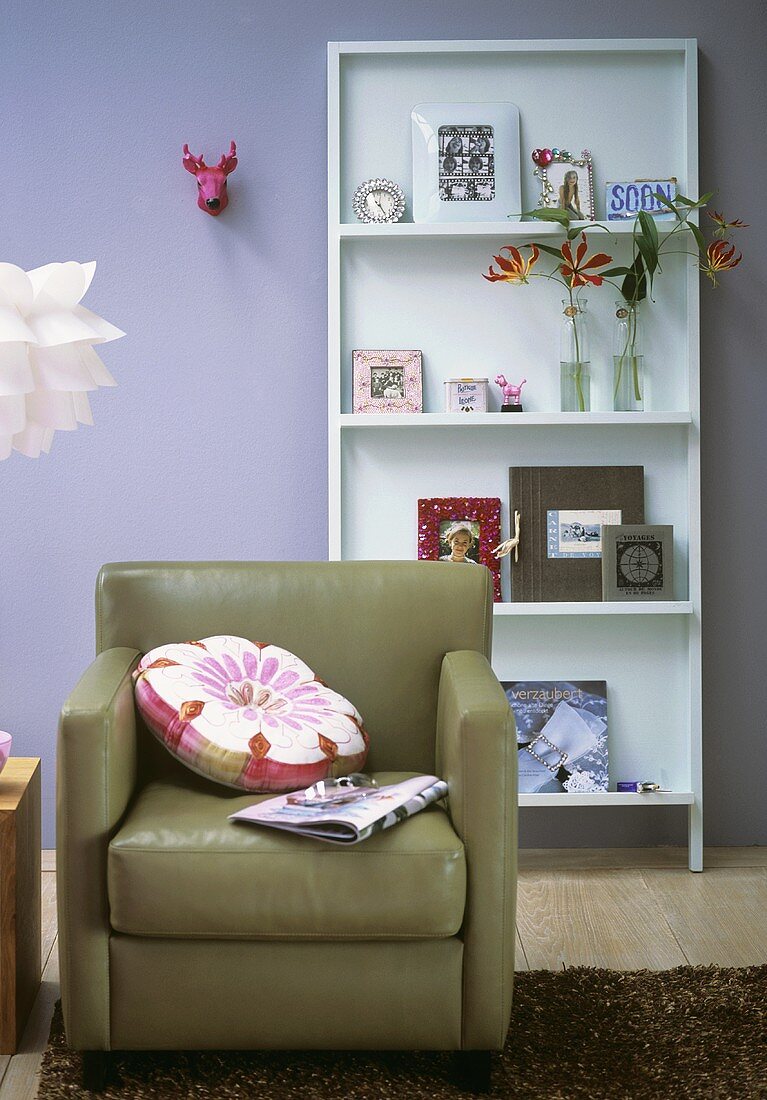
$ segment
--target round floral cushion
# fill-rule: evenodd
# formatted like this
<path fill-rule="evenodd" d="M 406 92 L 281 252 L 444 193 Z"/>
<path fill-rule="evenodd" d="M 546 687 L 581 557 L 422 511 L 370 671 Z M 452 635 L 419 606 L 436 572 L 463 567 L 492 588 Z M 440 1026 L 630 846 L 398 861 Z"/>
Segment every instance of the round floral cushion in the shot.
<path fill-rule="evenodd" d="M 307 665 L 286 649 L 230 636 L 218 636 L 197 641 L 160 646 L 145 655 L 134 673 L 136 704 L 147 726 L 172 754 L 196 772 L 223 784 L 256 792 L 281 792 L 305 787 L 326 777 L 347 775 L 364 767 L 369 742 L 360 715 L 350 702 L 321 682 Z"/>

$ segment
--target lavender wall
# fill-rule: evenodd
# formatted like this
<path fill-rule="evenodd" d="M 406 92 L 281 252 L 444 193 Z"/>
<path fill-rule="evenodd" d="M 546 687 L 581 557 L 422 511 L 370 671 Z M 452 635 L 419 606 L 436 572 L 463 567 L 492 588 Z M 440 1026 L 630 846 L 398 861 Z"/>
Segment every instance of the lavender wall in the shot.
<path fill-rule="evenodd" d="M 51 456 L 35 463 L 16 455 L 1 466 L 0 725 L 14 732 L 17 755 L 42 755 L 45 781 L 45 844 L 52 847 L 55 731 L 59 705 L 93 653 L 92 593 L 97 569 L 104 560 L 196 558 L 312 559 L 326 557 L 325 276 L 325 43 L 336 39 L 697 36 L 701 47 L 702 186 L 722 184 L 725 209 L 750 221 L 747 270 L 704 299 L 704 414 L 707 841 L 716 844 L 767 843 L 764 790 L 767 754 L 760 684 L 764 677 L 765 452 L 764 220 L 757 205 L 755 181 L 764 179 L 764 23 L 761 0 L 736 0 L 725 6 L 692 0 L 624 5 L 552 0 L 537 5 L 485 0 L 280 1 L 231 0 L 215 5 L 194 0 L 25 0 L 4 8 L 0 76 L 3 158 L 2 258 L 28 268 L 54 260 L 97 258 L 100 267 L 86 303 L 130 334 L 103 353 L 121 388 L 94 397 L 96 428 L 58 435 Z M 532 845 L 681 843 L 684 821 L 679 811 L 628 813 L 567 810 L 561 815 L 523 815 L 523 842 Z M 194 181 L 180 167 L 181 144 L 217 158 L 233 136 L 242 155 L 226 215 L 214 220 L 196 209 Z"/>

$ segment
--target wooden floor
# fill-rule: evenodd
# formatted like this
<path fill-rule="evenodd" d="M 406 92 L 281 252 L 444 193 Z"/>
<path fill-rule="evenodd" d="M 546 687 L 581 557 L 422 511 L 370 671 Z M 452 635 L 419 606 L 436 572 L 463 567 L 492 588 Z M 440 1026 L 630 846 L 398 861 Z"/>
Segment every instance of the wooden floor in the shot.
<path fill-rule="evenodd" d="M 587 966 L 620 969 L 662 969 L 687 964 L 750 965 L 767 963 L 767 848 L 720 848 L 707 850 L 704 874 L 691 874 L 685 867 L 686 852 L 678 849 L 647 849 L 524 851 L 520 853 L 516 968 L 522 970 Z M 41 1057 L 46 1045 L 52 1011 L 59 994 L 55 899 L 55 854 L 44 852 L 42 883 L 42 951 L 44 971 L 41 989 L 17 1056 L 0 1056 L 0 1100 L 33 1100 L 37 1095 L 37 1078 Z"/>

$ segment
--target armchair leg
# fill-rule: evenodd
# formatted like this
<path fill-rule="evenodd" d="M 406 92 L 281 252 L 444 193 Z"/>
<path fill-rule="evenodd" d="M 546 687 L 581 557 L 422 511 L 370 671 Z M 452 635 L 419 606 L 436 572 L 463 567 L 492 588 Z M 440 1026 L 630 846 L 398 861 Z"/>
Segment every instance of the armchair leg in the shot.
<path fill-rule="evenodd" d="M 95 1093 L 103 1092 L 107 1084 L 111 1063 L 110 1052 L 104 1051 L 83 1051 L 82 1056 L 82 1080 L 83 1088 Z"/>
<path fill-rule="evenodd" d="M 473 1050 L 475 1051 L 456 1051 L 456 1074 L 458 1086 L 465 1090 L 477 1094 L 486 1094 L 490 1092 L 491 1083 L 492 1051 Z"/>

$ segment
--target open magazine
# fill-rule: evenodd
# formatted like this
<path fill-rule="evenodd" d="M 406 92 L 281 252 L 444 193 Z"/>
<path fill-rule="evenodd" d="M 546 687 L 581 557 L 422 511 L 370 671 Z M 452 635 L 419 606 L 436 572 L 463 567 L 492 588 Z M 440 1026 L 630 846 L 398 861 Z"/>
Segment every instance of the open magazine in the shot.
<path fill-rule="evenodd" d="M 445 797 L 449 791 L 447 783 L 432 775 L 424 775 L 387 786 L 354 788 L 354 796 L 336 805 L 307 805 L 303 799 L 303 792 L 281 795 L 261 802 L 230 815 L 230 820 L 256 823 L 339 844 L 355 844 L 415 814 L 430 804 Z"/>

